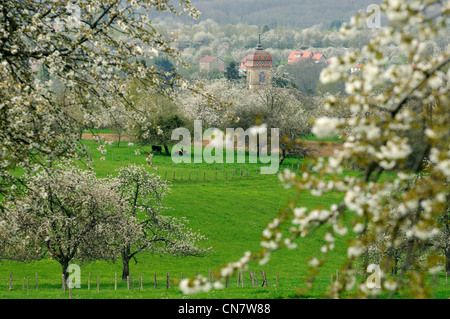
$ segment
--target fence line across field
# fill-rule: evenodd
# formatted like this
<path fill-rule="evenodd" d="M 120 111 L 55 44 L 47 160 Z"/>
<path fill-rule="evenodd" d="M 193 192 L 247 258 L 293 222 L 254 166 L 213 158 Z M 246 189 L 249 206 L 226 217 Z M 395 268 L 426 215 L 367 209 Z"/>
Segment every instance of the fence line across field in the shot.
<path fill-rule="evenodd" d="M 273 276 L 268 276 L 264 270 L 251 272 L 249 269 L 248 276 L 244 276 L 245 272 L 238 272 L 235 277 L 236 279 L 236 288 L 253 287 L 270 287 L 269 280 L 273 280 L 274 284 L 272 287 L 278 288 L 280 283 L 280 277 L 278 273 Z M 146 289 L 151 287 L 153 282 L 153 289 L 158 289 L 157 279 L 163 277 L 166 283 L 163 287 L 167 290 L 172 289 L 177 289 L 180 281 L 184 279 L 184 272 L 181 272 L 180 278 L 176 278 L 170 272 L 158 274 L 154 271 L 153 276 L 149 277 L 147 282 L 145 282 L 143 273 L 140 273 L 138 280 L 138 293 Z M 134 283 L 133 274 L 132 272 L 120 286 L 118 283 L 118 274 L 115 273 L 112 281 L 102 281 L 107 284 L 109 288 L 113 284 L 115 292 L 120 287 L 125 286 L 125 290 L 134 292 Z M 63 274 L 61 276 L 61 289 L 64 294 L 68 293 L 71 300 L 73 295 L 77 290 L 67 283 Z M 29 277 L 23 277 L 22 290 L 26 290 L 27 295 L 30 295 L 30 281 Z M 339 281 L 340 273 L 338 269 L 335 274 L 330 274 L 331 285 L 335 284 Z M 14 291 L 14 277 L 12 271 L 9 275 L 8 286 L 9 291 Z M 102 283 L 99 275 L 97 275 L 97 294 L 109 289 L 101 290 Z M 208 274 L 209 283 L 213 285 L 214 279 L 212 271 L 209 269 Z M 225 288 L 230 288 L 230 276 L 223 279 Z M 90 291 L 91 275 L 89 271 L 87 278 L 87 290 Z M 43 291 L 42 286 L 39 290 L 38 273 L 36 273 L 36 291 Z M 445 272 L 445 281 L 448 285 L 448 272 Z M 197 279 L 199 275 L 197 270 L 193 278 Z"/>
<path fill-rule="evenodd" d="M 239 169 L 234 168 L 230 170 L 221 170 L 223 171 L 216 170 L 210 171 L 212 170 L 204 170 L 199 174 L 198 169 L 194 172 L 188 169 L 178 169 L 173 170 L 171 178 L 169 178 L 169 171 L 165 170 L 160 172 L 160 177 L 166 180 L 191 181 L 198 181 L 200 176 L 203 181 L 216 180 L 220 179 L 223 180 L 237 180 L 250 177 L 258 177 L 262 176 L 260 168 L 252 169 L 240 167 Z M 285 169 L 286 168 L 298 173 L 299 171 L 299 165 L 296 171 L 294 165 L 286 165 Z M 281 173 L 284 169 L 281 165 L 279 171 Z"/>
<path fill-rule="evenodd" d="M 244 281 L 247 279 L 248 287 L 258 287 L 258 276 L 256 270 L 255 272 L 249 271 L 249 275 L 248 278 L 244 278 L 244 272 L 237 273 L 237 287 L 245 287 Z M 133 273 L 126 277 L 126 280 L 119 285 L 118 280 L 118 274 L 115 272 L 113 280 L 114 291 L 117 291 L 119 286 L 127 285 L 125 286 L 128 291 L 134 292 L 134 284 Z M 185 272 L 181 272 L 181 277 L 178 279 L 173 277 L 170 272 L 166 272 L 165 279 L 166 283 L 165 288 L 166 290 L 171 289 L 171 286 L 177 288 L 180 280 L 183 280 Z M 63 274 L 61 274 L 61 290 L 65 295 L 68 291 L 70 299 L 77 290 L 72 287 L 72 285 L 67 283 Z M 152 278 L 147 281 L 148 287 L 151 287 L 151 283 L 153 283 L 153 289 L 157 289 L 157 279 L 162 277 L 155 272 Z M 27 295 L 30 295 L 30 286 L 29 277 L 23 277 L 23 281 L 22 290 L 25 290 L 26 285 Z M 142 272 L 138 278 L 138 291 L 140 292 L 144 290 L 144 276 Z M 262 279 L 262 283 L 261 287 L 269 287 L 265 271 L 259 271 Z M 9 276 L 8 285 L 9 290 L 13 292 L 14 288 L 13 282 L 14 280 L 13 273 L 11 272 Z M 91 272 L 88 272 L 86 290 L 91 291 Z M 102 283 L 99 275 L 96 276 L 97 282 L 97 294 L 101 293 L 101 287 Z M 214 281 L 213 272 L 209 269 L 208 274 L 209 282 L 212 286 Z M 38 273 L 36 273 L 36 291 L 39 291 L 38 282 Z M 225 277 L 226 288 L 229 288 L 229 277 Z M 279 281 L 279 275 L 277 272 L 276 277 L 276 287 L 278 287 Z M 199 274 L 197 270 L 193 278 L 198 278 Z M 110 286 L 111 282 L 106 283 Z"/>

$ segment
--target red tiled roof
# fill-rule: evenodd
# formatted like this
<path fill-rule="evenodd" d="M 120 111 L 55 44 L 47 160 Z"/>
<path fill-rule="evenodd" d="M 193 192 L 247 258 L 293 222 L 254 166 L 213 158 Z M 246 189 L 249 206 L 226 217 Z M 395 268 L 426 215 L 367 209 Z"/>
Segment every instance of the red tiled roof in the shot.
<path fill-rule="evenodd" d="M 272 57 L 269 52 L 262 50 L 257 50 L 247 55 L 247 59 L 245 63 L 246 67 L 272 67 Z"/>
<path fill-rule="evenodd" d="M 306 59 L 311 58 L 313 54 L 309 51 L 292 51 L 288 57 L 288 63 L 295 63 L 299 62 L 298 58 Z"/>
<path fill-rule="evenodd" d="M 301 57 L 302 51 L 292 51 L 288 57 L 288 61 L 291 60 L 292 60 L 299 57 L 300 55 Z"/>
<path fill-rule="evenodd" d="M 323 57 L 325 56 L 322 54 L 314 54 L 312 57 L 313 60 L 319 60 Z"/>
<path fill-rule="evenodd" d="M 303 53 L 302 51 L 302 56 L 300 57 L 305 58 L 310 58 L 312 56 L 312 52 L 308 51 L 304 51 Z"/>

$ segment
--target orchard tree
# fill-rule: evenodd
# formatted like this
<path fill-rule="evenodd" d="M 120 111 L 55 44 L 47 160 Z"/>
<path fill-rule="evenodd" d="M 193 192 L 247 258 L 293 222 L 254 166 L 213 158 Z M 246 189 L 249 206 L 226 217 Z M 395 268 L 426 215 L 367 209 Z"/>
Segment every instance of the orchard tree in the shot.
<path fill-rule="evenodd" d="M 223 128 L 229 121 L 231 119 L 237 120 L 237 118 L 233 118 L 233 113 L 232 109 L 237 105 L 241 105 L 243 97 L 242 88 L 234 83 L 226 80 L 227 79 L 219 79 L 210 81 L 204 83 L 204 89 L 212 94 L 217 100 L 218 102 L 231 106 L 228 108 L 221 108 L 211 107 L 204 99 L 199 96 L 195 96 L 186 92 L 180 95 L 176 102 L 183 114 L 190 120 L 202 120 L 204 123 L 204 127 L 212 127 Z"/>
<path fill-rule="evenodd" d="M 438 55 L 426 55 L 426 42 L 443 36 L 448 38 L 450 7 L 449 2 L 416 0 L 404 1 L 384 1 L 381 7 L 390 24 L 378 31 L 360 51 L 350 52 L 332 61 L 329 67 L 321 73 L 321 82 L 326 84 L 344 81 L 347 96 L 330 96 L 325 105 L 332 110 L 334 104 L 345 105 L 353 115 L 350 119 L 324 117 L 315 120 L 312 132 L 319 138 L 336 136 L 348 127 L 352 134 L 342 135 L 344 147 L 327 160 L 319 158 L 304 165 L 300 174 L 286 170 L 279 176 L 286 188 L 294 188 L 300 193 L 263 230 L 262 251 L 258 253 L 247 253 L 238 261 L 227 265 L 220 271 L 219 278 L 224 278 L 245 268 L 251 260 L 258 259 L 262 265 L 267 262 L 273 252 L 283 248 L 296 249 L 296 243 L 319 227 L 325 230 L 324 245 L 309 262 L 312 272 L 306 281 L 310 289 L 321 266 L 327 263 L 327 253 L 335 248 L 335 240 L 353 231 L 340 272 L 339 281 L 329 286 L 329 297 L 337 297 L 354 290 L 354 297 L 378 296 L 384 292 L 392 297 L 400 293 L 422 298 L 429 296 L 427 278 L 444 270 L 445 260 L 441 254 L 432 251 L 425 256 L 415 253 L 441 234 L 442 218 L 448 213 L 450 170 L 450 114 L 449 83 L 450 45 Z M 363 278 L 357 280 L 357 259 L 384 235 L 389 235 L 389 242 L 394 245 L 404 237 L 407 242 L 403 261 L 395 275 L 390 275 L 394 255 L 385 254 L 379 262 L 382 284 L 380 289 L 370 289 Z M 425 137 L 423 150 L 416 157 L 415 165 L 408 167 L 404 165 L 412 151 L 411 140 L 404 134 L 418 117 L 423 120 Z M 320 199 L 323 194 L 331 192 L 341 193 L 342 199 L 329 206 L 305 207 L 301 200 L 301 192 L 309 192 Z M 347 38 L 358 35 L 358 29 L 366 27 L 367 16 L 361 14 L 340 29 Z M 384 48 L 394 43 L 406 60 L 404 64 L 386 66 L 387 59 Z M 351 163 L 365 169 L 363 175 L 343 175 L 344 170 Z M 354 63 L 363 63 L 361 74 L 356 75 L 349 72 Z M 380 110 L 379 116 L 366 118 L 364 114 L 374 109 Z M 406 106 L 413 101 L 419 106 L 413 109 Z M 385 85 L 386 89 L 374 90 L 374 88 Z M 392 215 L 392 207 L 399 213 Z M 410 182 L 421 176 L 414 184 Z"/>
<path fill-rule="evenodd" d="M 303 136 L 309 134 L 311 130 L 310 120 L 314 113 L 300 102 L 298 91 L 291 89 L 272 87 L 269 86 L 259 90 L 249 96 L 247 108 L 251 108 L 251 104 L 257 105 L 258 116 L 254 116 L 253 120 L 259 116 L 259 120 L 270 128 L 279 128 L 280 138 L 281 136 L 280 147 L 281 151 L 280 166 L 288 155 L 296 154 L 302 156 L 306 156 L 306 148 L 301 145 L 296 145 L 291 141 L 298 141 Z"/>
<path fill-rule="evenodd" d="M 122 246 L 126 246 L 128 242 L 126 235 L 140 236 L 141 229 L 132 216 L 125 214 L 125 207 L 121 201 L 120 197 L 106 180 L 97 179 L 94 172 L 86 170 L 82 170 L 71 164 L 67 164 L 43 170 L 27 179 L 27 184 L 22 189 L 23 193 L 12 201 L 5 203 L 4 208 L 0 216 L 0 259 L 4 259 L 20 261 L 29 261 L 38 260 L 49 257 L 59 262 L 66 280 L 68 276 L 68 266 L 73 261 L 89 262 L 99 260 L 105 260 L 114 261 L 119 255 Z"/>
<path fill-rule="evenodd" d="M 210 251 L 210 248 L 202 248 L 196 246 L 197 242 L 207 238 L 197 233 L 186 227 L 187 219 L 183 217 L 179 218 L 174 217 L 163 214 L 168 208 L 163 206 L 162 202 L 169 193 L 170 189 L 168 182 L 161 179 L 158 175 L 149 173 L 143 166 L 132 165 L 118 169 L 118 176 L 111 181 L 115 184 L 115 189 L 120 196 L 122 201 L 126 202 L 126 214 L 136 220 L 140 228 L 139 232 L 134 233 L 132 228 L 125 237 L 129 239 L 126 244 L 122 246 L 121 251 L 123 269 L 122 276 L 122 280 L 126 280 L 129 275 L 129 264 L 132 259 L 137 263 L 136 255 L 144 251 L 153 252 L 159 254 L 168 254 L 174 256 L 195 256 L 200 257 Z"/>
<path fill-rule="evenodd" d="M 173 130 L 177 128 L 189 126 L 184 116 L 175 103 L 166 97 L 153 92 L 146 92 L 145 94 L 141 94 L 136 104 L 137 108 L 147 118 L 146 122 L 140 123 L 142 124 L 134 129 L 138 141 L 143 145 L 153 144 L 154 143 L 163 145 L 166 155 L 170 156 L 169 146 L 172 142 L 171 135 Z"/>

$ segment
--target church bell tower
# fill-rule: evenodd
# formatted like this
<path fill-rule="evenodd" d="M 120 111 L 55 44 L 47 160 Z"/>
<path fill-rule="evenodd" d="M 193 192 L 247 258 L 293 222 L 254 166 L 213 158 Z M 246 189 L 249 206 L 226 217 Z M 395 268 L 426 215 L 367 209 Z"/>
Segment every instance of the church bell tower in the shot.
<path fill-rule="evenodd" d="M 262 48 L 260 34 L 257 46 L 254 52 L 250 53 L 247 57 L 246 65 L 247 71 L 247 88 L 254 91 L 271 84 L 272 78 L 272 58 L 270 54 Z"/>

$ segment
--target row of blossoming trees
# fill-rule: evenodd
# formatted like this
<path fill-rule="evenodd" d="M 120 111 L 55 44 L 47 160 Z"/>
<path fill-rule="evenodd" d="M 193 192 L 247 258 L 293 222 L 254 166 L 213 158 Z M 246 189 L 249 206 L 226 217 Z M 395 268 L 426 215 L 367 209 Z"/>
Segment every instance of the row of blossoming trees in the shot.
<path fill-rule="evenodd" d="M 72 261 L 87 262 L 101 260 L 114 261 L 120 257 L 123 265 L 122 279 L 127 280 L 130 268 L 129 264 L 131 259 L 136 260 L 137 255 L 145 250 L 162 254 L 200 256 L 210 250 L 197 247 L 197 242 L 206 238 L 186 227 L 186 219 L 160 214 L 167 209 L 161 202 L 170 190 L 168 183 L 155 174 L 151 174 L 142 166 L 132 165 L 118 169 L 118 177 L 99 179 L 91 170 L 83 170 L 72 164 L 65 163 L 41 171 L 28 180 L 22 194 L 3 204 L 5 212 L 0 223 L 0 256 L 4 259 L 20 261 L 32 261 L 50 257 L 61 264 L 64 276 L 68 278 L 68 266 Z"/>

